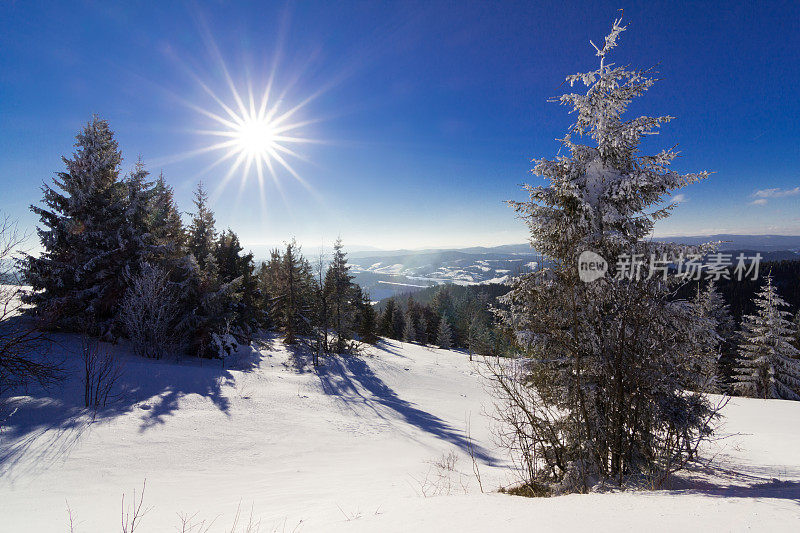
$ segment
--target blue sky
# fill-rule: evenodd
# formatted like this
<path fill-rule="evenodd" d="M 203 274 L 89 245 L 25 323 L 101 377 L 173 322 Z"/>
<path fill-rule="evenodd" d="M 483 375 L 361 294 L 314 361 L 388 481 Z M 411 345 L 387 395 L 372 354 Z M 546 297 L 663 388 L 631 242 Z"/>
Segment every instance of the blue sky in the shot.
<path fill-rule="evenodd" d="M 487 245 L 526 241 L 525 227 L 502 201 L 525 198 L 517 185 L 540 180 L 529 174 L 531 157 L 552 157 L 572 117 L 547 98 L 560 94 L 565 75 L 597 67 L 589 40 L 601 41 L 620 7 L 629 26 L 612 60 L 644 68 L 658 63 L 661 81 L 631 109 L 636 114 L 668 114 L 678 117 L 645 147 L 652 150 L 678 143 L 683 156 L 674 165 L 680 171 L 713 170 L 708 181 L 687 188 L 672 218 L 658 225 L 658 234 L 761 233 L 800 234 L 800 101 L 796 93 L 800 80 L 800 9 L 795 2 L 695 2 L 682 7 L 672 2 L 527 2 L 494 4 L 478 2 L 118 2 L 5 2 L 0 9 L 0 207 L 31 231 L 37 222 L 27 207 L 40 199 L 40 185 L 63 167 L 60 156 L 70 154 L 76 133 L 94 112 L 109 120 L 122 147 L 126 172 L 140 154 L 152 173 L 163 171 L 182 209 L 190 212 L 192 189 L 201 178 L 212 192 L 219 227 L 232 227 L 247 244 L 275 244 L 293 236 L 309 247 L 342 236 L 346 244 L 382 248 Z M 265 210 L 254 167 L 243 182 L 240 170 L 224 188 L 219 187 L 233 159 L 206 170 L 224 151 L 181 157 L 220 140 L 197 132 L 220 127 L 199 109 L 225 114 L 202 84 L 227 105 L 236 107 L 224 70 L 240 93 L 264 90 L 274 64 L 273 96 L 284 93 L 278 109 L 287 110 L 311 98 L 290 119 L 301 124 L 293 133 L 319 142 L 292 145 L 304 159 L 287 158 L 306 186 L 282 168 L 264 183 Z"/>

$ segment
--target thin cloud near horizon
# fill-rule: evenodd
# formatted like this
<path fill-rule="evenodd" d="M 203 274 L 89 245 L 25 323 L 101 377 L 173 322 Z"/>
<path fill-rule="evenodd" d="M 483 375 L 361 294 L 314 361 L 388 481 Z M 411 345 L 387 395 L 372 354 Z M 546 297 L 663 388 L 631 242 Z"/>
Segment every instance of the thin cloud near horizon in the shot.
<path fill-rule="evenodd" d="M 760 206 L 767 205 L 769 199 L 788 197 L 800 194 L 800 186 L 788 189 L 776 188 L 772 188 L 757 190 L 751 195 L 756 199 L 751 202 L 751 205 L 758 205 Z"/>

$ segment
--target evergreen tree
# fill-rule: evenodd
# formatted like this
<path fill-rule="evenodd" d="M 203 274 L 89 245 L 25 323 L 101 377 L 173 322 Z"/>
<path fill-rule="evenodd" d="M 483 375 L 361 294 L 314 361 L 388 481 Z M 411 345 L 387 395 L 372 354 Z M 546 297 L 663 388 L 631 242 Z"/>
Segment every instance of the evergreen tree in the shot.
<path fill-rule="evenodd" d="M 228 307 L 232 309 L 234 324 L 231 328 L 231 334 L 238 338 L 239 342 L 249 342 L 252 338 L 252 334 L 266 324 L 266 317 L 263 311 L 262 295 L 258 285 L 258 280 L 254 272 L 253 253 L 242 254 L 243 249 L 236 234 L 229 229 L 220 235 L 215 247 L 214 256 L 217 267 L 217 280 L 222 284 L 231 284 L 229 292 L 231 296 Z"/>
<path fill-rule="evenodd" d="M 353 307 L 352 302 L 352 276 L 349 272 L 349 267 L 340 237 L 335 243 L 333 257 L 326 274 L 325 289 L 331 311 L 331 320 L 335 335 L 335 342 L 334 349 L 336 353 L 344 353 L 347 348 L 347 341 L 352 338 Z"/>
<path fill-rule="evenodd" d="M 281 260 L 275 295 L 277 306 L 276 316 L 284 333 L 284 339 L 286 343 L 291 344 L 297 342 L 298 336 L 308 334 L 311 329 L 311 318 L 312 287 L 313 281 L 310 266 L 301 253 L 296 243 L 293 239 L 287 246 Z"/>
<path fill-rule="evenodd" d="M 187 244 L 189 252 L 194 255 L 201 269 L 205 269 L 213 254 L 215 245 L 216 237 L 215 221 L 213 213 L 208 205 L 208 196 L 201 181 L 195 191 L 195 197 L 193 201 L 195 205 L 196 210 L 193 214 L 187 236 Z"/>
<path fill-rule="evenodd" d="M 800 350 L 800 311 L 799 309 L 795 315 L 794 323 L 795 339 L 795 347 Z"/>
<path fill-rule="evenodd" d="M 491 344 L 489 329 L 484 323 L 480 315 L 476 312 L 470 322 L 467 337 L 467 347 L 469 354 L 470 362 L 475 354 L 486 354 Z"/>
<path fill-rule="evenodd" d="M 321 248 L 315 266 L 315 278 L 314 289 L 315 297 L 314 312 L 317 343 L 314 352 L 314 365 L 318 367 L 319 361 L 319 356 L 324 353 L 327 354 L 329 350 L 329 320 L 330 312 L 328 299 L 328 295 L 325 289 L 325 283 L 326 265 L 324 252 L 324 248 Z"/>
<path fill-rule="evenodd" d="M 373 344 L 377 342 L 377 317 L 368 294 L 362 292 L 359 286 L 355 285 L 356 291 L 359 295 L 358 316 L 358 334 L 361 341 L 369 344 Z"/>
<path fill-rule="evenodd" d="M 452 333 L 450 325 L 446 315 L 442 315 L 439 324 L 437 332 L 436 343 L 440 348 L 445 349 L 450 349 L 452 345 Z"/>
<path fill-rule="evenodd" d="M 691 458 L 699 442 L 710 434 L 714 411 L 705 395 L 684 391 L 684 385 L 691 380 L 685 358 L 698 351 L 698 339 L 708 334 L 708 325 L 686 301 L 668 301 L 677 280 L 666 268 L 641 277 L 626 266 L 636 258 L 666 258 L 667 263 L 691 251 L 685 247 L 649 240 L 655 221 L 667 217 L 673 205 L 661 206 L 673 191 L 706 177 L 707 173 L 682 175 L 668 168 L 677 153 L 670 149 L 651 156 L 639 153 L 641 138 L 655 131 L 672 117 L 645 117 L 622 119 L 629 103 L 656 83 L 649 73 L 608 63 L 608 55 L 625 29 L 617 19 L 602 46 L 597 48 L 599 69 L 567 77 L 568 85 L 583 84 L 587 91 L 562 95 L 557 101 L 570 107 L 576 118 L 568 133 L 561 141 L 565 153 L 552 160 L 536 159 L 533 173 L 550 181 L 546 186 L 527 186 L 529 201 L 511 203 L 529 227 L 532 245 L 549 259 L 549 267 L 518 277 L 503 302 L 507 310 L 502 315 L 508 328 L 513 328 L 525 360 L 512 371 L 500 364 L 493 367 L 498 393 L 507 409 L 501 414 L 524 447 L 515 447 L 529 469 L 527 481 L 562 491 L 585 491 L 593 479 L 612 479 L 621 484 L 631 478 L 663 479 Z M 579 256 L 589 250 L 608 261 L 608 274 L 586 282 L 579 276 Z M 513 420 L 528 420 L 514 427 Z"/>
<path fill-rule="evenodd" d="M 405 315 L 399 305 L 395 311 L 392 315 L 392 319 L 390 337 L 396 340 L 402 340 L 406 321 L 405 319 Z"/>
<path fill-rule="evenodd" d="M 389 338 L 394 338 L 393 329 L 394 319 L 394 315 L 398 310 L 394 298 L 389 298 L 385 303 L 384 309 L 380 318 L 378 330 L 380 335 Z"/>
<path fill-rule="evenodd" d="M 180 214 L 175 203 L 173 190 L 166 182 L 162 172 L 155 183 L 151 200 L 150 219 L 148 223 L 155 242 L 159 247 L 158 255 L 161 262 L 170 263 L 164 266 L 169 270 L 173 270 L 171 266 L 184 254 L 183 248 L 185 240 L 184 230 Z"/>
<path fill-rule="evenodd" d="M 689 371 L 687 375 L 691 380 L 684 385 L 691 390 L 714 393 L 720 391 L 720 372 L 719 361 L 722 338 L 717 332 L 717 328 L 722 328 L 720 320 L 725 318 L 725 305 L 713 282 L 710 282 L 703 291 L 698 283 L 696 296 L 693 305 L 699 319 L 707 321 L 707 331 L 702 332 L 703 337 L 697 339 L 697 352 L 688 355 L 686 363 Z"/>
<path fill-rule="evenodd" d="M 214 256 L 218 271 L 218 279 L 223 283 L 228 283 L 252 270 L 252 253 L 241 255 L 243 249 L 237 235 L 230 229 L 221 233 L 215 244 L 214 251 Z"/>
<path fill-rule="evenodd" d="M 734 389 L 741 394 L 761 398 L 780 398 L 800 401 L 800 351 L 791 344 L 793 329 L 791 322 L 787 318 L 790 312 L 780 309 L 789 306 L 778 294 L 771 277 L 767 276 L 766 282 L 755 299 L 756 315 L 745 315 L 743 325 L 743 336 L 735 379 Z"/>
<path fill-rule="evenodd" d="M 403 341 L 409 343 L 416 342 L 416 327 L 414 323 L 413 317 L 411 313 L 407 312 L 405 316 L 404 324 L 403 329 Z"/>
<path fill-rule="evenodd" d="M 700 352 L 698 363 L 694 369 L 696 375 L 699 379 L 699 388 L 708 392 L 717 392 L 729 382 L 732 374 L 731 355 L 736 349 L 736 324 L 723 297 L 718 290 L 716 284 L 712 279 L 706 286 L 703 291 L 698 284 L 698 290 L 695 302 L 700 317 L 710 320 L 713 325 L 715 337 L 707 339 L 707 348 Z"/>
<path fill-rule="evenodd" d="M 428 344 L 428 324 L 424 314 L 421 314 L 419 320 L 416 337 L 419 343 L 424 346 Z"/>
<path fill-rule="evenodd" d="M 25 300 L 39 307 L 40 311 L 51 312 L 56 315 L 61 326 L 74 330 L 90 330 L 95 333 L 110 334 L 120 300 L 125 290 L 126 254 L 127 238 L 136 233 L 129 228 L 126 215 L 129 197 L 127 187 L 119 178 L 121 155 L 113 133 L 105 120 L 94 117 L 77 136 L 76 151 L 71 159 L 63 158 L 67 170 L 54 177 L 54 187 L 44 184 L 43 207 L 31 206 L 31 210 L 40 217 L 41 226 L 37 230 L 43 249 L 40 257 L 26 256 L 23 266 L 24 278 L 33 289 Z"/>
<path fill-rule="evenodd" d="M 125 261 L 128 266 L 128 271 L 124 274 L 131 279 L 138 271 L 140 266 L 153 260 L 156 249 L 155 239 L 152 233 L 153 229 L 153 201 L 155 194 L 154 183 L 148 180 L 149 174 L 140 156 L 136 163 L 134 169 L 124 182 L 128 190 L 128 196 L 126 204 L 126 218 L 125 233 L 122 238 L 125 245 Z"/>

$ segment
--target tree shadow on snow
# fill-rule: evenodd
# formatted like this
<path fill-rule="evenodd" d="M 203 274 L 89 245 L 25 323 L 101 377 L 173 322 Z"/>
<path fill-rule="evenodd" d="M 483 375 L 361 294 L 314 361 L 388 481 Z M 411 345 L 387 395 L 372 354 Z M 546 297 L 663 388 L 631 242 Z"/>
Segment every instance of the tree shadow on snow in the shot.
<path fill-rule="evenodd" d="M 339 397 L 345 403 L 357 403 L 369 407 L 382 418 L 387 418 L 377 407 L 383 407 L 398 415 L 405 422 L 448 443 L 453 444 L 469 454 L 471 446 L 476 459 L 490 466 L 497 466 L 499 462 L 477 443 L 471 442 L 463 432 L 455 428 L 436 416 L 417 407 L 412 403 L 399 397 L 397 393 L 378 377 L 363 358 L 355 356 L 333 356 L 325 359 L 324 364 L 318 370 L 318 375 L 323 390 L 326 394 Z M 368 395 L 362 394 L 362 388 Z"/>
<path fill-rule="evenodd" d="M 179 409 L 181 398 L 194 394 L 209 399 L 218 410 L 227 415 L 230 407 L 229 399 L 223 394 L 223 387 L 234 383 L 231 369 L 249 372 L 258 366 L 261 356 L 258 351 L 245 346 L 227 359 L 223 369 L 221 360 L 201 360 L 197 358 L 148 360 L 133 355 L 125 344 L 113 346 L 101 342 L 101 350 L 113 350 L 114 359 L 121 368 L 121 376 L 112 391 L 113 398 L 95 413 L 84 407 L 83 369 L 80 354 L 80 336 L 58 334 L 52 347 L 64 363 L 64 378 L 61 383 L 46 389 L 36 386 L 13 393 L 4 402 L 0 400 L 0 420 L 5 419 L 0 436 L 0 475 L 17 474 L 23 462 L 32 468 L 46 469 L 49 465 L 67 455 L 83 434 L 95 424 L 101 424 L 121 415 L 134 412 L 140 415 L 140 433 L 162 424 Z"/>
<path fill-rule="evenodd" d="M 792 500 L 800 506 L 800 480 L 783 480 L 773 477 L 769 477 L 766 471 L 761 475 L 741 472 L 728 468 L 696 465 L 686 470 L 686 477 L 677 478 L 672 484 L 671 490 L 722 498 L 767 498 Z M 782 474 L 773 471 L 772 474 Z"/>

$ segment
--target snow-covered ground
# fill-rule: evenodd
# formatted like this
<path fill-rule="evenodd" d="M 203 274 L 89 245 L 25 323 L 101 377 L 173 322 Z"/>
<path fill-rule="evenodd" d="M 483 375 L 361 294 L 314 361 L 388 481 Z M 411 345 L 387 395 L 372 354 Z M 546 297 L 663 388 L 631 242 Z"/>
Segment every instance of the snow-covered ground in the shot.
<path fill-rule="evenodd" d="M 726 408 L 725 436 L 706 450 L 705 459 L 715 457 L 711 468 L 694 470 L 667 491 L 625 492 L 530 499 L 488 492 L 515 481 L 505 455 L 493 445 L 485 413 L 491 402 L 466 354 L 389 341 L 359 357 L 331 358 L 318 373 L 310 371 L 303 358 L 276 341 L 257 351 L 242 354 L 225 370 L 217 363 L 143 361 L 116 349 L 125 363 L 124 395 L 93 422 L 81 413 L 82 391 L 76 371 L 61 390 L 13 398 L 9 405 L 17 410 L 0 436 L 0 532 L 68 531 L 68 506 L 72 512 L 75 532 L 119 531 L 122 494 L 127 504 L 146 478 L 144 507 L 149 509 L 136 532 L 180 532 L 179 512 L 212 525 L 210 531 L 230 531 L 238 506 L 241 510 L 240 530 L 250 512 L 261 521 L 260 531 L 418 531 L 627 530 L 800 531 L 800 402 L 733 399 Z M 468 420 L 486 493 L 480 493 L 469 454 Z M 76 340 L 64 336 L 60 351 L 76 350 Z"/>

